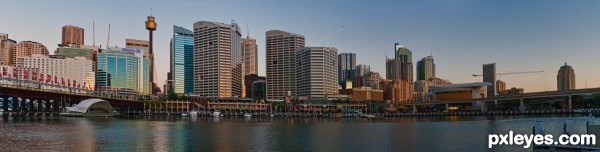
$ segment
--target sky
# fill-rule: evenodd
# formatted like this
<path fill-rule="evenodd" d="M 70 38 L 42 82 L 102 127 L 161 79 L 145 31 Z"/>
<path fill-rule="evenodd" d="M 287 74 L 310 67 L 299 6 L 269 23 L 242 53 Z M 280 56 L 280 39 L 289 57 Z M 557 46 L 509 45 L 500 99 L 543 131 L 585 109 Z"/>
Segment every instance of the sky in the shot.
<path fill-rule="evenodd" d="M 173 35 L 173 24 L 191 29 L 194 22 L 201 21 L 211 21 L 229 23 L 233 20 L 242 27 L 243 37 L 249 36 L 257 39 L 259 64 L 259 75 L 265 75 L 265 31 L 277 29 L 304 35 L 306 39 L 306 46 L 336 47 L 340 52 L 357 53 L 357 64 L 371 65 L 372 71 L 378 72 L 385 78 L 385 57 L 394 55 L 394 43 L 398 42 L 412 51 L 414 63 L 428 55 L 434 55 L 436 67 L 436 76 L 457 83 L 480 82 L 483 78 L 471 76 L 482 73 L 482 63 L 497 63 L 497 72 L 545 71 L 541 73 L 513 75 L 504 75 L 499 78 L 507 83 L 508 88 L 513 87 L 524 88 L 526 92 L 531 92 L 556 90 L 557 71 L 565 62 L 574 68 L 576 76 L 576 88 L 600 87 L 600 72 L 598 66 L 600 54 L 600 1 L 586 0 L 571 1 L 565 0 L 495 0 L 450 0 L 446 1 L 426 0 L 373 0 L 369 1 L 349 0 L 305 0 L 301 1 L 285 0 L 175 0 L 168 1 L 150 0 L 108 0 L 96 1 L 62 0 L 45 1 L 40 0 L 1 1 L 0 10 L 0 33 L 7 33 L 11 39 L 19 41 L 31 40 L 44 44 L 52 54 L 61 40 L 61 27 L 69 24 L 79 26 L 85 29 L 85 45 L 93 45 L 93 23 L 95 23 L 95 37 L 96 45 L 106 46 L 109 22 L 111 25 L 110 40 L 109 46 L 125 47 L 125 38 L 148 39 L 148 34 L 143 22 L 150 13 L 155 16 L 158 27 L 154 35 L 154 48 L 156 64 L 157 83 L 160 87 L 165 83 L 166 75 L 169 70 L 169 42 Z"/>

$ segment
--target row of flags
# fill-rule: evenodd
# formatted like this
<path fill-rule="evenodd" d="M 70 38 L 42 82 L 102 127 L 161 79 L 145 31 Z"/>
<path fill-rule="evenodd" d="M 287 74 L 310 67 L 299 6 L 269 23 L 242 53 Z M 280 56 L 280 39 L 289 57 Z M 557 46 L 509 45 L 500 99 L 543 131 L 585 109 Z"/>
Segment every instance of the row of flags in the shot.
<path fill-rule="evenodd" d="M 52 77 L 52 75 L 48 74 L 45 75 L 42 73 L 39 74 L 34 71 L 31 72 L 31 78 L 28 76 L 30 76 L 27 70 L 23 68 L 23 79 L 26 80 L 36 81 L 39 83 L 52 84 L 56 85 L 65 86 L 83 89 L 89 89 L 89 87 L 90 86 L 86 85 L 90 83 L 83 82 L 83 86 L 75 80 L 73 80 L 67 79 L 66 84 L 64 78 L 65 77 L 61 77 L 61 81 L 58 81 L 58 77 L 56 76 Z M 12 75 L 6 71 L 8 71 L 6 67 L 2 67 L 3 72 L 0 73 L 0 77 L 2 77 L 6 76 L 9 78 L 13 78 L 13 75 Z M 17 68 L 13 68 L 13 74 L 18 73 Z"/>

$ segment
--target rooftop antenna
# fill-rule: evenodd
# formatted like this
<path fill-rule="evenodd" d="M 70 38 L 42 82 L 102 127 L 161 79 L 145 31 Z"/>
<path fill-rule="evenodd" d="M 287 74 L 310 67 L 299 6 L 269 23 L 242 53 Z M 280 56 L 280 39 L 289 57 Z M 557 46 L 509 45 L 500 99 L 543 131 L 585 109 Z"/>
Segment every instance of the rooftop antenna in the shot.
<path fill-rule="evenodd" d="M 247 25 L 247 36 L 249 39 L 249 25 Z"/>
<path fill-rule="evenodd" d="M 150 8 L 150 16 L 152 16 L 152 8 Z"/>
<path fill-rule="evenodd" d="M 93 20 L 93 46 L 95 46 L 95 23 Z"/>
<path fill-rule="evenodd" d="M 110 26 L 111 27 L 109 22 L 108 30 L 108 34 L 107 43 L 106 47 L 108 48 L 110 40 L 110 28 L 111 30 Z"/>

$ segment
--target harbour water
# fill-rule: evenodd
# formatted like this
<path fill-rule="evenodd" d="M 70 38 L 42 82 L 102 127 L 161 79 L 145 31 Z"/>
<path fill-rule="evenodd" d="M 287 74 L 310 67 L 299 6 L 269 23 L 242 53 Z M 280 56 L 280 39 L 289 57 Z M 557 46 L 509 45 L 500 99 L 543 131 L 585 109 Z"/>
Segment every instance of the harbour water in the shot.
<path fill-rule="evenodd" d="M 562 126 L 566 118 L 573 119 L 576 134 L 585 133 L 585 125 L 588 120 L 597 118 L 571 115 L 521 116 L 448 116 L 426 117 L 366 118 L 309 118 L 295 119 L 273 118 L 209 118 L 203 117 L 195 118 L 172 116 L 162 116 L 98 118 L 36 117 L 2 117 L 0 123 L 0 151 L 450 151 L 533 151 L 519 146 L 498 146 L 488 150 L 488 134 L 507 134 L 511 129 L 515 133 L 530 134 L 535 120 L 541 120 L 547 132 L 558 136 L 562 131 Z"/>

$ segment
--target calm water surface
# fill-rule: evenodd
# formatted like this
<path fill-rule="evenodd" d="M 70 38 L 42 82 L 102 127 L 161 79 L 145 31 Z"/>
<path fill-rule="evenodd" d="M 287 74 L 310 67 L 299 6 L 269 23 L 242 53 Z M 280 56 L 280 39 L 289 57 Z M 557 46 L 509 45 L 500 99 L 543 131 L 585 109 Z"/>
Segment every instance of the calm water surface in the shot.
<path fill-rule="evenodd" d="M 153 117 L 78 118 L 44 117 L 5 117 L 0 118 L 0 151 L 448 151 L 533 151 L 519 146 L 499 146 L 492 149 L 487 148 L 487 135 L 491 133 L 507 134 L 511 129 L 516 133 L 529 134 L 535 121 L 542 120 L 547 132 L 557 135 L 562 131 L 562 125 L 567 117 L 575 121 L 575 133 L 585 133 L 585 122 L 591 118 L 576 116 L 538 116 L 534 117 L 522 116 L 464 116 L 379 118 L 370 119 L 358 118 L 327 118 L 286 119 L 254 118 L 249 119 L 237 118 L 223 118 L 219 119 L 207 118 Z"/>

